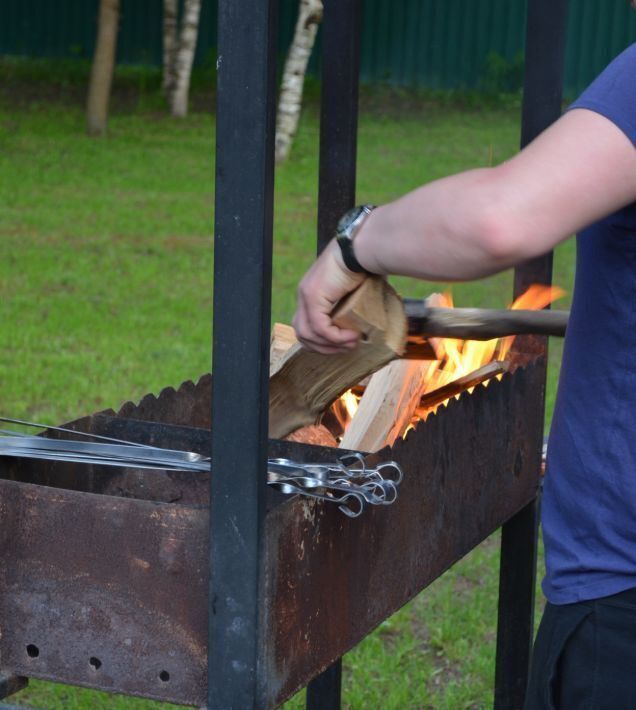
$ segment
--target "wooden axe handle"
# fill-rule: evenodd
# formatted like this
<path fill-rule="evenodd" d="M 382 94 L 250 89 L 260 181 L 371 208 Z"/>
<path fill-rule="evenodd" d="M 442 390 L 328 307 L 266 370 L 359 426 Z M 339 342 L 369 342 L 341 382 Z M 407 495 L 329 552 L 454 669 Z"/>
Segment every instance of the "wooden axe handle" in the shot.
<path fill-rule="evenodd" d="M 442 337 L 475 340 L 487 340 L 506 336 L 528 334 L 564 337 L 566 330 L 570 311 L 489 309 L 428 307 L 423 301 L 404 299 L 404 306 L 408 321 L 408 335 L 420 339 Z"/>

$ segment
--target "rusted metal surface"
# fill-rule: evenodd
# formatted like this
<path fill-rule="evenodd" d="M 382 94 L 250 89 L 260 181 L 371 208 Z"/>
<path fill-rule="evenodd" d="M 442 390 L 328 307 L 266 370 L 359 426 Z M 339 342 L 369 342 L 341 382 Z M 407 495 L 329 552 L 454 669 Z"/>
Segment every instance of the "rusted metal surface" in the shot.
<path fill-rule="evenodd" d="M 369 511 L 358 520 L 349 520 L 327 507 L 296 500 L 271 512 L 266 525 L 266 603 L 268 703 L 272 707 L 285 700 L 317 673 L 364 638 L 371 630 L 420 591 L 536 496 L 540 463 L 535 449 L 528 444 L 544 426 L 540 413 L 529 412 L 522 426 L 509 418 L 510 407 L 522 407 L 542 371 L 531 366 L 455 400 L 393 448 L 390 455 L 400 462 L 406 473 L 397 503 L 392 508 Z"/>
<path fill-rule="evenodd" d="M 188 704 L 204 704 L 206 695 L 207 564 L 207 476 L 136 470 L 93 470 L 88 478 L 82 467 L 48 468 L 32 462 L 7 462 L 0 469 L 0 480 L 0 659 L 13 673 Z M 397 503 L 350 521 L 334 508 L 272 493 L 267 512 L 265 550 L 265 589 L 262 613 L 265 664 L 263 670 L 264 705 L 275 707 L 363 638 L 380 623 L 536 496 L 540 461 L 530 444 L 542 432 L 542 417 L 530 411 L 525 421 L 508 416 L 511 410 L 520 411 L 533 389 L 541 385 L 541 367 L 529 366 L 451 402 L 399 443 L 375 456 L 398 459 L 407 474 Z M 208 430 L 94 414 L 71 425 L 85 431 L 207 453 Z M 335 449 L 271 440 L 269 455 L 316 461 L 334 460 Z M 171 407 L 181 408 L 178 396 L 161 399 L 163 421 L 172 418 Z"/>
<path fill-rule="evenodd" d="M 25 688 L 28 684 L 28 679 L 23 676 L 16 675 L 12 673 L 0 670 L 0 700 L 4 699 L 12 695 Z"/>
<path fill-rule="evenodd" d="M 164 388 L 158 396 L 151 394 L 146 395 L 137 403 L 129 401 L 122 405 L 116 416 L 132 419 L 201 428 L 210 430 L 211 424 L 212 374 L 205 374 L 195 384 L 190 381 L 183 382 L 177 389 L 170 387 Z"/>
<path fill-rule="evenodd" d="M 62 490 L 4 480 L 0 482 L 0 651 L 3 665 L 13 673 L 193 705 L 203 703 L 206 673 L 207 621 L 207 511 L 190 508 Z"/>

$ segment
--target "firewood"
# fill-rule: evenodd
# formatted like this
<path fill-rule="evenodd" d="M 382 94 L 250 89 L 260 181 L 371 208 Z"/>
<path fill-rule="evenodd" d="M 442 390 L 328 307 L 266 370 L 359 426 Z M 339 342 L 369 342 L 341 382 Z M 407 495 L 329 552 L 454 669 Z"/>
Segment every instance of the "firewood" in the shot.
<path fill-rule="evenodd" d="M 320 425 L 310 425 L 302 427 L 285 436 L 285 440 L 309 444 L 336 448 L 338 444 L 336 439 L 330 431 L 324 426 Z"/>
<path fill-rule="evenodd" d="M 458 378 L 445 385 L 426 394 L 421 397 L 417 411 L 420 416 L 430 409 L 438 405 L 448 399 L 466 390 L 507 371 L 509 368 L 509 363 L 505 361 L 493 361 L 467 375 Z"/>
<path fill-rule="evenodd" d="M 273 438 L 282 438 L 292 431 L 305 425 L 318 422 L 321 415 L 333 401 L 354 385 L 392 360 L 400 357 L 405 349 L 407 324 L 401 299 L 382 278 L 368 278 L 337 307 L 332 320 L 340 327 L 355 330 L 361 334 L 361 342 L 355 350 L 333 355 L 324 355 L 303 349 L 299 344 L 292 346 L 283 358 L 279 368 L 270 380 L 269 433 Z"/>
<path fill-rule="evenodd" d="M 413 412 L 418 405 L 421 393 L 421 384 L 424 373 L 429 365 L 410 360 L 398 360 L 388 364 L 372 377 L 360 401 L 358 410 L 348 425 L 340 444 L 342 448 L 372 452 L 379 450 L 385 445 L 392 445 L 402 429 L 407 427 Z"/>
<path fill-rule="evenodd" d="M 425 302 L 405 299 L 404 305 L 408 320 L 409 339 L 414 335 L 420 342 L 431 337 L 441 337 L 474 340 L 485 340 L 512 335 L 526 334 L 564 336 L 569 316 L 569 311 L 489 309 L 469 308 L 451 308 L 429 307 Z"/>
<path fill-rule="evenodd" d="M 298 343 L 293 327 L 282 323 L 275 323 L 272 329 L 270 345 L 270 377 L 276 373 L 282 363 L 284 356 L 292 346 Z"/>
<path fill-rule="evenodd" d="M 431 363 L 417 362 L 410 360 L 399 360 L 390 363 L 372 376 L 359 403 L 359 407 L 347 428 L 340 444 L 341 448 L 374 452 L 386 446 L 392 446 L 395 441 L 408 427 L 419 404 Z M 426 301 L 427 306 L 437 306 L 441 301 L 441 294 L 432 294 Z M 431 359 L 436 358 L 431 344 L 426 343 L 432 355 Z"/>

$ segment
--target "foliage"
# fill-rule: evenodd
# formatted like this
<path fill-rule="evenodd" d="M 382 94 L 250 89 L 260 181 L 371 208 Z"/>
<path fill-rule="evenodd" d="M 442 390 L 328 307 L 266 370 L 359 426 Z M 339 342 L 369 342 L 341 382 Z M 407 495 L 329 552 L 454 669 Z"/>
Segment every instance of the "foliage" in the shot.
<path fill-rule="evenodd" d="M 480 90 L 485 93 L 491 95 L 499 95 L 520 92 L 523 86 L 524 68 L 524 54 L 520 51 L 510 60 L 495 52 L 489 53 L 486 58 L 486 65 L 484 73 L 479 85 Z"/>

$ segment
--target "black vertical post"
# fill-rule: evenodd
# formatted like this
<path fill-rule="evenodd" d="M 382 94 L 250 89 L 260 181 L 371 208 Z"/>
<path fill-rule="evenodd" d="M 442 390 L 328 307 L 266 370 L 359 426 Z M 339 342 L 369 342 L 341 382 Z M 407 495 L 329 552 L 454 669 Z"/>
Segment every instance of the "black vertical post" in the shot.
<path fill-rule="evenodd" d="M 277 0 L 218 0 L 218 26 L 215 235 L 213 352 L 214 382 L 212 408 L 212 468 L 210 498 L 210 548 L 208 709 L 247 708 L 262 707 L 264 690 L 259 673 L 261 578 L 268 425 L 268 381 L 271 293 L 276 58 Z"/>
<path fill-rule="evenodd" d="M 322 64 L 321 87 L 320 142 L 318 213 L 318 252 L 332 239 L 338 221 L 344 212 L 355 204 L 358 113 L 358 93 L 360 58 L 361 0 L 324 0 L 324 11 L 322 27 Z"/>
<path fill-rule="evenodd" d="M 502 527 L 496 673 L 494 706 L 496 710 L 521 710 L 525 698 L 533 638 L 534 600 L 538 530 L 538 503 L 536 499 Z M 525 146 L 560 116 L 561 110 L 564 55 L 567 17 L 567 0 L 528 0 L 521 147 Z M 550 284 L 552 275 L 552 252 L 519 266 L 515 271 L 514 293 L 517 297 L 532 283 Z M 543 412 L 545 401 L 545 372 L 543 372 L 543 386 L 533 393 L 532 401 L 525 403 L 528 408 Z M 541 459 L 542 440 L 540 433 L 536 441 L 532 442 L 538 471 Z M 547 354 L 547 339 L 543 339 L 543 348 Z"/>
<path fill-rule="evenodd" d="M 319 254 L 332 238 L 338 221 L 344 212 L 355 204 L 358 113 L 358 94 L 360 59 L 361 0 L 324 0 L 323 5 L 320 140 L 317 250 Z M 339 710 L 341 703 L 342 660 L 338 660 L 308 684 L 306 703 L 307 710 Z"/>

